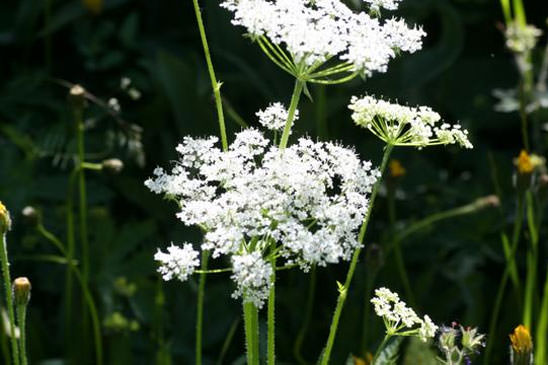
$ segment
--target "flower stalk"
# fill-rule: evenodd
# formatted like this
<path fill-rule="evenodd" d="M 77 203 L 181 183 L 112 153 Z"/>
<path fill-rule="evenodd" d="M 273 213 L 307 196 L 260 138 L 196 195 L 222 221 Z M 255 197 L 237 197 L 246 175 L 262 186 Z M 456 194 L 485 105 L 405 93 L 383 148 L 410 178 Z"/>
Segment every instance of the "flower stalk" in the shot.
<path fill-rule="evenodd" d="M 331 353 L 338 327 L 339 320 L 346 300 L 347 295 L 354 273 L 361 250 L 361 248 L 357 248 L 354 252 L 346 277 L 344 285 L 340 285 L 336 308 L 333 316 L 325 349 L 321 359 L 321 365 L 328 365 L 330 360 Z M 360 229 L 358 241 L 362 245 L 367 228 L 372 210 L 379 187 L 391 153 L 394 146 L 387 143 L 385 147 L 382 162 L 380 168 L 380 176 L 373 187 L 367 211 Z"/>
<path fill-rule="evenodd" d="M 19 347 L 20 359 L 20 365 L 27 365 L 28 363 L 26 351 L 26 319 L 27 305 L 30 300 L 31 282 L 25 277 L 19 277 L 13 281 L 13 300 L 15 304 L 17 316 L 17 319 L 20 331 Z"/>
<path fill-rule="evenodd" d="M 11 228 L 11 220 L 9 212 L 5 206 L 0 201 L 0 237 L 1 235 L 0 244 L 0 262 L 2 269 L 2 273 L 4 284 L 6 307 L 8 311 L 10 335 L 9 335 L 11 344 L 12 360 L 14 365 L 19 365 L 20 363 L 19 349 L 16 336 L 15 327 L 15 315 L 12 298 L 12 291 L 8 257 L 6 235 Z"/>

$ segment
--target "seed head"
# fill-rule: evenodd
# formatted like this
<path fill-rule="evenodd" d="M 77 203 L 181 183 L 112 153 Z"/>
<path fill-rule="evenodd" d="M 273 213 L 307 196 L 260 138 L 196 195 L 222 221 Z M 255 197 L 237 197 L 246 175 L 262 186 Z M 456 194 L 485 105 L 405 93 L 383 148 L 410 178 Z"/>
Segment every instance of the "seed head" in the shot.
<path fill-rule="evenodd" d="M 124 166 L 123 162 L 121 160 L 114 158 L 110 159 L 107 159 L 103 161 L 102 162 L 102 170 L 109 174 L 115 175 L 119 173 L 123 170 Z"/>

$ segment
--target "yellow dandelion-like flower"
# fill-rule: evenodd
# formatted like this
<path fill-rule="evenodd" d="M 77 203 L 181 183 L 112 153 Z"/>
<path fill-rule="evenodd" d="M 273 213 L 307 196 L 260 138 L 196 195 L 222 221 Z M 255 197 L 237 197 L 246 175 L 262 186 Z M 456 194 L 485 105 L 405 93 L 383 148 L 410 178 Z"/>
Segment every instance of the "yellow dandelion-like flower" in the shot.
<path fill-rule="evenodd" d="M 397 178 L 405 175 L 406 174 L 406 170 L 403 166 L 399 160 L 391 160 L 389 163 L 389 168 L 390 176 L 394 178 Z"/>
<path fill-rule="evenodd" d="M 511 342 L 512 349 L 518 354 L 531 353 L 533 345 L 531 335 L 528 328 L 522 325 L 518 325 L 514 330 L 513 333 L 509 335 Z"/>

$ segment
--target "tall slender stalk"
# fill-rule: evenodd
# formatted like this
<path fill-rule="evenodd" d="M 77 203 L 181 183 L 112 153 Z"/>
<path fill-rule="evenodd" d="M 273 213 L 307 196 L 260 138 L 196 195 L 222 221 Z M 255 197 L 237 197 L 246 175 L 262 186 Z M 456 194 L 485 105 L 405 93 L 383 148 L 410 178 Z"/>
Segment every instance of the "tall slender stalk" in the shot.
<path fill-rule="evenodd" d="M 196 364 L 202 364 L 202 345 L 203 319 L 204 297 L 206 280 L 207 274 L 203 272 L 200 276 L 198 291 L 197 306 L 196 331 L 196 342 L 195 347 L 196 355 L 195 353 Z M 201 261 L 201 270 L 207 271 L 209 256 L 209 251 L 203 251 Z"/>
<path fill-rule="evenodd" d="M 341 313 L 346 300 L 348 290 L 350 286 L 358 260 L 361 248 L 357 248 L 354 252 L 346 278 L 345 283 L 339 287 L 339 294 L 335 311 L 332 320 L 329 334 L 325 349 L 321 359 L 321 365 L 329 365 L 330 357 L 336 334 Z M 371 195 L 368 208 L 361 227 L 358 238 L 358 242 L 362 244 L 364 239 L 372 210 L 378 190 L 382 180 L 382 175 L 383 175 L 392 150 L 394 146 L 389 144 L 385 146 L 382 162 L 380 168 L 381 175 L 374 185 Z"/>
<path fill-rule="evenodd" d="M 251 302 L 246 302 L 245 297 L 243 300 L 244 320 L 245 334 L 246 339 L 247 365 L 259 365 L 259 341 L 258 310 L 255 305 Z"/>
<path fill-rule="evenodd" d="M 495 338 L 495 334 L 497 322 L 507 282 L 512 270 L 512 266 L 515 262 L 515 255 L 517 251 L 522 224 L 523 216 L 523 200 L 521 194 L 518 197 L 518 209 L 514 223 L 510 252 L 506 256 L 506 264 L 497 292 L 494 305 L 492 309 L 488 335 L 487 338 Z M 493 347 L 495 341 L 487 341 L 486 349 L 484 359 L 484 364 L 487 365 L 491 364 L 490 359 Z M 518 295 L 518 300 L 520 299 Z"/>
<path fill-rule="evenodd" d="M 10 323 L 10 336 L 12 355 L 12 360 L 14 365 L 20 365 L 19 351 L 15 331 L 15 316 L 12 298 L 12 283 L 10 275 L 7 249 L 6 236 L 5 232 L 1 232 L 1 237 L 0 258 L 2 269 L 2 274 L 4 282 L 5 297 L 7 310 Z M 1 223 L 0 224 L 0 230 L 2 230 Z"/>
<path fill-rule="evenodd" d="M 16 305 L 17 319 L 20 332 L 20 361 L 21 365 L 27 365 L 28 363 L 26 352 L 26 305 Z"/>
<path fill-rule="evenodd" d="M 223 151 L 228 151 L 228 143 L 225 124 L 222 99 L 220 91 L 221 83 L 217 80 L 210 52 L 200 8 L 197 0 L 193 0 L 193 5 L 199 31 L 207 67 L 214 96 L 217 114 L 222 147 Z M 202 361 L 202 331 L 203 301 L 205 289 L 206 273 L 200 274 L 200 280 L 198 292 L 197 314 L 196 335 L 196 365 L 201 365 Z M 208 255 L 205 259 L 202 256 L 202 267 L 207 267 Z"/>
<path fill-rule="evenodd" d="M 538 322 L 536 331 L 535 358 L 535 364 L 539 365 L 546 364 L 548 360 L 548 350 L 547 346 L 548 332 L 548 270 L 547 273 L 544 285 L 544 291 L 540 309 L 540 314 Z"/>
<path fill-rule="evenodd" d="M 202 17 L 198 2 L 198 0 L 193 0 L 193 4 L 204 53 L 214 95 L 219 125 L 222 146 L 224 151 L 228 150 L 228 145 L 224 117 L 222 100 L 220 92 L 221 84 L 217 81 L 211 57 Z"/>
<path fill-rule="evenodd" d="M 75 252 L 75 238 L 74 215 L 73 208 L 74 210 L 74 190 L 76 178 L 79 170 L 77 165 L 75 165 L 70 175 L 68 184 L 66 204 L 66 226 L 67 232 L 66 236 L 67 244 L 67 261 L 72 262 Z M 72 309 L 72 299 L 73 297 L 72 292 L 73 288 L 72 271 L 68 266 L 65 275 L 65 340 L 67 347 L 71 341 L 71 335 Z"/>
<path fill-rule="evenodd" d="M 305 82 L 296 78 L 294 88 L 288 112 L 288 118 L 284 127 L 283 133 L 280 142 L 279 146 L 282 150 L 286 148 L 291 130 L 295 117 L 296 111 L 300 98 L 302 92 L 304 87 Z"/>
<path fill-rule="evenodd" d="M 537 221 L 535 214 L 535 207 L 534 198 L 532 193 L 529 189 L 526 194 L 527 218 L 530 240 L 530 245 L 527 254 L 527 271 L 525 289 L 523 315 L 523 323 L 527 328 L 532 329 L 533 305 L 534 294 L 536 285 L 536 280 L 538 265 L 538 245 L 539 237 Z"/>
<path fill-rule="evenodd" d="M 381 343 L 377 349 L 374 356 L 372 361 L 372 365 L 376 365 L 376 361 L 384 348 L 392 336 L 388 334 L 386 334 L 383 339 Z"/>
<path fill-rule="evenodd" d="M 313 266 L 310 273 L 309 287 L 308 289 L 306 307 L 303 322 L 296 338 L 293 349 L 293 352 L 296 359 L 300 364 L 306 364 L 306 360 L 304 358 L 302 354 L 302 346 L 310 324 L 312 313 L 314 306 L 314 302 L 316 287 L 316 266 Z"/>
<path fill-rule="evenodd" d="M 102 343 L 99 318 L 97 309 L 87 282 L 84 281 L 82 274 L 74 262 L 74 260 L 68 261 L 68 254 L 62 242 L 53 234 L 46 229 L 42 224 L 38 224 L 37 231 L 56 247 L 65 258 L 69 267 L 72 271 L 81 287 L 84 301 L 87 306 L 92 322 L 95 346 L 96 360 L 97 365 L 103 365 L 102 347 Z"/>
<path fill-rule="evenodd" d="M 275 292 L 276 270 L 276 258 L 273 254 L 270 261 L 272 266 L 273 271 L 271 277 L 271 287 L 269 293 L 267 315 L 267 365 L 275 365 Z"/>

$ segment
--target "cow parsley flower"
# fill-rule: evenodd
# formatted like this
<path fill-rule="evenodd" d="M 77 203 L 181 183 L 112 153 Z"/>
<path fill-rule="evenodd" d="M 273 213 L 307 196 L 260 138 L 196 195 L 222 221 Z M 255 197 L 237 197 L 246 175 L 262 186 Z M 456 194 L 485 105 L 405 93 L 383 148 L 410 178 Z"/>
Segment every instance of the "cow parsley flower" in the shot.
<path fill-rule="evenodd" d="M 238 255 L 232 256 L 233 270 L 233 274 L 231 277 L 237 284 L 237 289 L 232 295 L 234 298 L 243 297 L 245 302 L 252 302 L 256 307 L 260 309 L 269 295 L 269 291 L 272 284 L 271 279 L 273 272 L 272 266 L 263 259 L 260 252 L 256 251 L 248 254 Z"/>
<path fill-rule="evenodd" d="M 425 342 L 430 338 L 433 338 L 438 327 L 432 321 L 429 316 L 425 315 L 423 319 L 418 316 L 413 309 L 407 307 L 406 303 L 400 300 L 398 294 L 392 292 L 386 288 L 380 288 L 375 290 L 375 297 L 371 298 L 371 302 L 374 306 L 375 313 L 380 317 L 382 317 L 386 328 L 386 332 L 388 336 L 416 336 Z"/>
<path fill-rule="evenodd" d="M 167 249 L 167 254 L 158 249 L 157 253 L 154 255 L 154 259 L 160 263 L 158 271 L 166 282 L 175 278 L 181 281 L 186 281 L 190 275 L 194 272 L 195 268 L 199 265 L 198 252 L 194 250 L 191 244 L 185 243 L 182 248 L 172 244 Z"/>
<path fill-rule="evenodd" d="M 282 103 L 277 102 L 269 105 L 267 108 L 256 113 L 256 115 L 259 119 L 259 123 L 264 127 L 270 130 L 277 131 L 283 129 L 288 118 L 288 110 L 284 107 Z M 295 110 L 295 116 L 293 122 L 297 120 L 299 116 L 298 110 Z"/>
<path fill-rule="evenodd" d="M 225 0 L 220 5 L 233 13 L 232 24 L 244 27 L 250 37 L 258 42 L 264 52 L 281 68 L 304 81 L 317 82 L 327 77 L 350 71 L 369 76 L 374 72 L 385 72 L 389 61 L 402 51 L 412 53 L 422 47 L 422 38 L 426 35 L 420 27 L 408 27 L 403 19 L 394 19 L 383 22 L 375 17 L 364 12 L 356 13 L 339 0 Z M 395 9 L 399 0 L 366 0 L 370 3 L 371 13 L 378 13 L 381 7 L 387 9 Z M 326 61 L 339 59 L 339 64 L 322 72 L 321 67 Z"/>
<path fill-rule="evenodd" d="M 352 118 L 357 125 L 367 128 L 375 135 L 387 143 L 396 146 L 415 146 L 421 148 L 426 146 L 456 144 L 466 148 L 474 148 L 468 138 L 468 131 L 463 129 L 458 125 L 451 125 L 447 123 L 441 123 L 440 115 L 427 106 L 411 107 L 395 104 L 369 96 L 359 97 L 353 96 L 349 108 L 353 111 Z"/>
<path fill-rule="evenodd" d="M 237 290 L 235 294 L 259 303 L 267 287 L 256 278 L 266 275 L 264 260 L 268 261 L 274 253 L 279 262 L 285 264 L 297 264 L 306 271 L 312 264 L 324 265 L 350 259 L 352 254 L 360 245 L 357 239 L 357 233 L 368 207 L 368 195 L 380 173 L 366 161 L 361 161 L 353 150 L 329 142 L 315 142 L 306 137 L 282 151 L 255 129 L 247 129 L 239 132 L 226 153 L 216 147 L 217 138 L 195 139 L 187 136 L 177 148 L 181 156 L 169 173 L 161 168 L 154 169 L 154 177 L 144 183 L 152 191 L 178 201 L 180 209 L 176 216 L 187 226 L 196 225 L 206 231 L 201 250 L 211 250 L 213 257 L 231 255 Z M 246 270 L 259 270 L 252 286 L 242 282 Z"/>
<path fill-rule="evenodd" d="M 380 13 L 380 9 L 383 8 L 387 10 L 395 10 L 398 8 L 399 4 L 402 0 L 364 0 L 364 2 L 369 3 L 369 6 L 372 13 Z"/>

